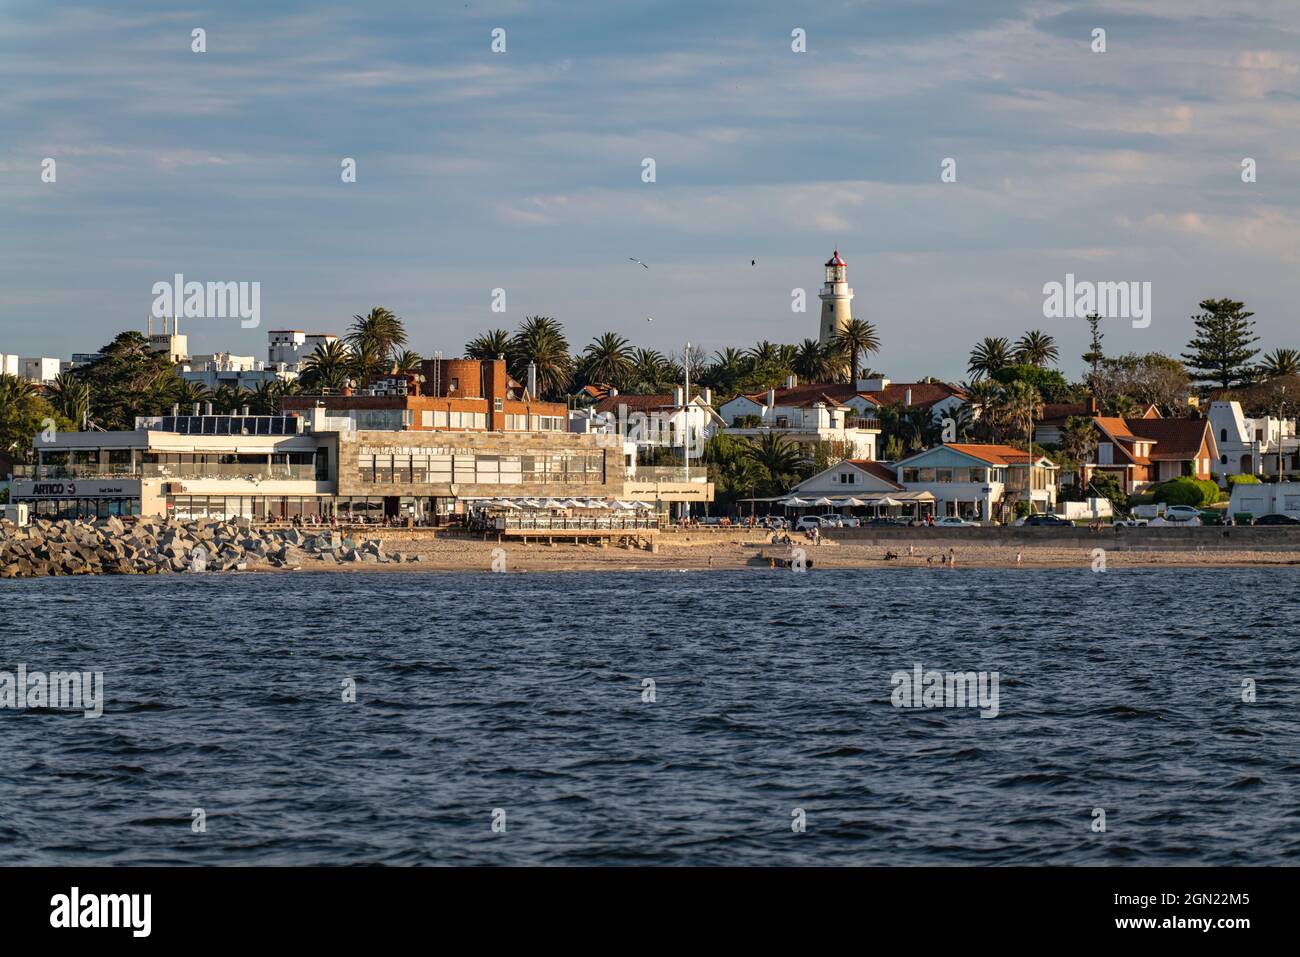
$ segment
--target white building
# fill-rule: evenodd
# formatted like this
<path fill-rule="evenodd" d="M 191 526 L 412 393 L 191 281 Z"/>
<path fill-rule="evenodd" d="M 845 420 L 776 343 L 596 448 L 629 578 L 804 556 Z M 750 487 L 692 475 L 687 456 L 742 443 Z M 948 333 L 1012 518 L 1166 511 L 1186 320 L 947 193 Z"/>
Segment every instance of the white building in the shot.
<path fill-rule="evenodd" d="M 31 382 L 41 384 L 53 382 L 63 370 L 63 361 L 57 358 L 39 357 L 21 357 L 19 361 L 19 377 Z"/>
<path fill-rule="evenodd" d="M 302 362 L 315 351 L 317 347 L 338 341 L 338 336 L 330 334 L 309 334 L 301 330 L 280 330 L 268 330 L 268 366 L 283 365 L 287 370 L 299 371 Z"/>
<path fill-rule="evenodd" d="M 20 358 L 15 354 L 0 353 L 0 373 L 17 377 L 20 370 Z"/>
<path fill-rule="evenodd" d="M 873 460 L 877 458 L 877 440 L 881 431 L 875 419 L 865 417 L 845 400 L 836 397 L 837 388 L 827 385 L 800 386 L 791 376 L 785 389 L 771 389 L 756 395 L 739 395 L 718 409 L 730 435 L 752 439 L 774 433 L 800 446 L 810 459 L 818 442 L 840 443 L 844 458 Z M 842 386 L 839 390 L 848 390 L 852 398 L 852 386 Z"/>
<path fill-rule="evenodd" d="M 1056 465 L 1044 456 L 1032 460 L 1029 453 L 1009 446 L 988 444 L 945 444 L 919 452 L 896 463 L 895 470 L 899 483 L 912 492 L 930 492 L 935 498 L 935 515 L 960 517 L 983 522 L 1011 520 L 1015 503 L 1028 501 L 1034 514 L 1054 512 L 1056 496 Z"/>
<path fill-rule="evenodd" d="M 1300 440 L 1297 436 L 1297 420 L 1268 417 L 1245 417 L 1238 401 L 1213 401 L 1210 406 L 1207 417 L 1218 448 L 1219 458 L 1211 464 L 1212 475 L 1223 485 L 1228 476 L 1237 474 L 1262 475 L 1278 475 L 1278 453 L 1282 455 L 1282 472 L 1300 471 Z"/>
<path fill-rule="evenodd" d="M 1228 511 L 1230 515 L 1246 513 L 1257 519 L 1264 515 L 1281 514 L 1300 520 L 1300 482 L 1275 482 L 1270 483 L 1237 483 L 1233 485 Z"/>
<path fill-rule="evenodd" d="M 701 459 L 704 446 L 725 424 L 723 418 L 711 406 L 712 392 L 707 388 L 694 395 L 688 404 L 684 399 L 684 389 L 677 385 L 671 394 L 623 395 L 614 389 L 591 410 L 593 423 L 598 415 L 602 424 L 587 429 L 615 434 L 634 447 L 640 458 L 646 459 L 658 448 L 680 449 L 686 445 L 691 460 Z M 577 425 L 570 425 L 570 431 L 582 431 L 580 419 Z"/>

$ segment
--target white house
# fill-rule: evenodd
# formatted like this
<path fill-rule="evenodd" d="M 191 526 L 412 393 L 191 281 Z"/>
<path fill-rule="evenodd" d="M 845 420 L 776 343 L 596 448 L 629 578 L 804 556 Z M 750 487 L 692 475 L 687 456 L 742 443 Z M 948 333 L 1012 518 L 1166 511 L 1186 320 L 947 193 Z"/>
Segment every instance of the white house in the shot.
<path fill-rule="evenodd" d="M 980 444 L 944 444 L 919 452 L 896 463 L 895 470 L 899 482 L 907 491 L 932 493 L 935 500 L 935 514 L 961 517 L 984 522 L 1010 520 L 1015 503 L 1028 501 L 1033 512 L 1046 513 L 1054 511 L 1056 495 L 1055 464 L 1045 457 L 1031 459 L 1030 453 L 1004 445 Z"/>
<path fill-rule="evenodd" d="M 893 467 L 884 463 L 859 459 L 850 459 L 841 461 L 795 485 L 789 495 L 810 502 L 823 504 L 811 506 L 813 511 L 827 511 L 834 509 L 848 513 L 859 507 L 876 508 L 878 513 L 897 513 L 906 508 L 911 514 L 924 514 L 929 512 L 934 502 L 933 495 L 925 491 L 910 491 L 898 482 Z"/>
<path fill-rule="evenodd" d="M 59 358 L 37 357 L 21 357 L 19 361 L 19 376 L 28 381 L 39 384 L 50 383 L 54 381 L 63 370 L 64 363 Z"/>
<path fill-rule="evenodd" d="M 753 395 L 739 395 L 721 406 L 718 411 L 727 426 L 728 434 L 753 439 L 773 432 L 800 446 L 810 457 L 819 442 L 841 443 L 845 457 L 872 460 L 877 458 L 877 440 L 881 429 L 873 418 L 863 418 L 854 408 L 838 398 L 835 393 L 850 390 L 850 386 L 807 385 L 799 386 L 791 376 L 785 389 L 772 389 Z"/>
<path fill-rule="evenodd" d="M 1297 420 L 1268 417 L 1245 417 L 1238 401 L 1213 401 L 1207 415 L 1211 431 L 1217 443 L 1219 458 L 1211 463 L 1212 475 L 1223 485 L 1228 476 L 1238 474 L 1261 475 L 1278 475 L 1278 453 L 1282 456 L 1282 472 L 1300 470 L 1300 440 L 1297 436 Z"/>
<path fill-rule="evenodd" d="M 625 441 L 634 445 L 643 458 L 648 458 L 655 448 L 680 448 L 686 444 L 691 459 L 697 460 L 702 456 L 705 443 L 721 430 L 724 424 L 722 417 L 711 406 L 712 392 L 706 388 L 693 395 L 689 403 L 685 401 L 683 388 L 677 385 L 671 394 L 624 395 L 613 389 L 591 409 L 591 419 L 594 424 L 600 416 L 604 431 L 617 433 Z M 601 431 L 601 424 L 585 426 L 571 416 L 569 431 Z"/>

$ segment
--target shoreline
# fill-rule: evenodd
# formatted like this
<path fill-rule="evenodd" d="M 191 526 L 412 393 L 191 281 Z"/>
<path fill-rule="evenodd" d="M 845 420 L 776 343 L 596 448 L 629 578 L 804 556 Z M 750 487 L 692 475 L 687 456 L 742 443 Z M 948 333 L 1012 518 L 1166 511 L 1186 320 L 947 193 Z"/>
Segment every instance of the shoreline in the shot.
<path fill-rule="evenodd" d="M 384 542 L 389 554 L 401 554 L 400 563 L 340 563 L 329 558 L 309 558 L 293 568 L 250 564 L 249 571 L 397 572 L 402 571 L 454 572 L 461 571 L 493 571 L 494 560 L 503 572 L 734 571 L 773 571 L 757 558 L 786 550 L 760 542 L 718 541 L 672 543 L 659 540 L 655 551 L 595 545 L 498 543 L 467 539 L 442 537 L 420 541 Z M 949 572 L 969 568 L 1014 570 L 1058 568 L 1094 568 L 1094 548 L 1066 547 L 1044 543 L 1023 547 L 945 544 L 942 553 L 955 555 L 955 565 L 939 564 L 941 550 L 934 544 L 914 548 L 914 555 L 907 556 L 906 547 L 822 541 L 821 545 L 800 542 L 813 571 L 867 569 L 930 569 Z M 1269 551 L 1249 549 L 1125 549 L 1105 548 L 1105 568 L 1204 568 L 1300 566 L 1300 554 L 1290 550 Z M 883 558 L 890 549 L 901 556 L 894 561 Z"/>

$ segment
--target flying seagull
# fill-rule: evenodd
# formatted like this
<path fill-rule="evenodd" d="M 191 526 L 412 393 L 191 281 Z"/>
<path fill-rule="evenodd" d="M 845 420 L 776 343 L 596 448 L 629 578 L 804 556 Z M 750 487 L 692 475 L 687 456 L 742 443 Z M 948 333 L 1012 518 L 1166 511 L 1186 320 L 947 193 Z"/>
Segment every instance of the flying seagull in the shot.
<path fill-rule="evenodd" d="M 632 257 L 628 257 L 630 262 L 632 261 L 641 265 L 645 268 L 649 268 L 647 264 L 638 259 Z"/>
<path fill-rule="evenodd" d="M 647 316 L 646 319 L 647 322 L 654 322 L 653 317 Z"/>
<path fill-rule="evenodd" d="M 751 266 L 755 266 L 756 264 L 756 260 L 751 260 Z"/>

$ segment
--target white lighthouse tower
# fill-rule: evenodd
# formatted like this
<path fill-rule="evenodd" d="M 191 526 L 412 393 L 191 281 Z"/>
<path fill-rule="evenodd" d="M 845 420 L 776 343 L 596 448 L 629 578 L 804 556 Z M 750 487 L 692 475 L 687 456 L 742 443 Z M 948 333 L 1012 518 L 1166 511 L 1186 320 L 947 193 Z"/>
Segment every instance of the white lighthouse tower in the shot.
<path fill-rule="evenodd" d="M 822 345 L 828 344 L 851 320 L 851 304 L 854 294 L 847 284 L 846 263 L 835 249 L 832 257 L 825 265 L 825 282 L 819 295 L 821 302 L 821 314 L 819 340 Z"/>

